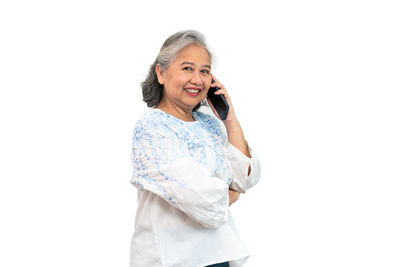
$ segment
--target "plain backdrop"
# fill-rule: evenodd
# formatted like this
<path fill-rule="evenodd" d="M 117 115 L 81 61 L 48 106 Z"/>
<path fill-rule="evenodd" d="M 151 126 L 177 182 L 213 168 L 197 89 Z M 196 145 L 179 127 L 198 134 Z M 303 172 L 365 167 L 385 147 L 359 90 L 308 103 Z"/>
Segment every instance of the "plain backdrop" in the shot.
<path fill-rule="evenodd" d="M 0 215 L 0 266 L 69 266 L 128 266 L 130 241 L 133 232 L 136 207 L 136 189 L 130 184 L 131 168 L 130 156 L 132 132 L 137 119 L 146 111 L 146 105 L 142 100 L 140 85 L 166 37 L 180 30 L 195 29 L 204 34 L 215 57 L 213 72 L 229 91 L 247 140 L 257 151 L 261 159 L 262 175 L 260 183 L 245 193 L 231 208 L 240 236 L 252 254 L 246 265 L 250 267 L 316 266 L 400 266 L 400 141 L 400 76 L 400 11 L 397 1 L 315 1 L 170 1 L 94 1 L 86 0 L 54 1 L 30 1 L 6 0 L 0 2 Z"/>

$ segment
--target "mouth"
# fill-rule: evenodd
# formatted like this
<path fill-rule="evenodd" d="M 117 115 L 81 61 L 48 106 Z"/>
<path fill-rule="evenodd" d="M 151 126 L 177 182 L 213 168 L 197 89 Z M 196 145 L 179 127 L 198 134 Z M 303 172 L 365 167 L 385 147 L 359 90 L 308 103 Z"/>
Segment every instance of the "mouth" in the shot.
<path fill-rule="evenodd" d="M 188 88 L 184 88 L 184 91 L 188 93 L 189 95 L 194 96 L 198 96 L 201 90 L 202 90 L 201 88 L 193 87 L 186 87 Z"/>

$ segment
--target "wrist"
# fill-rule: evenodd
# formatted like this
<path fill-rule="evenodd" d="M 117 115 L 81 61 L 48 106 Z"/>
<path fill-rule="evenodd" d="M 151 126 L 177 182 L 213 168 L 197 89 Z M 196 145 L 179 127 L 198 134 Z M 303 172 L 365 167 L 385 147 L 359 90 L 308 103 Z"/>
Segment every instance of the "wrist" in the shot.
<path fill-rule="evenodd" d="M 232 118 L 230 118 L 228 119 L 223 121 L 224 124 L 227 129 L 228 130 L 232 128 L 233 129 L 240 127 L 239 121 L 238 121 L 236 117 Z"/>

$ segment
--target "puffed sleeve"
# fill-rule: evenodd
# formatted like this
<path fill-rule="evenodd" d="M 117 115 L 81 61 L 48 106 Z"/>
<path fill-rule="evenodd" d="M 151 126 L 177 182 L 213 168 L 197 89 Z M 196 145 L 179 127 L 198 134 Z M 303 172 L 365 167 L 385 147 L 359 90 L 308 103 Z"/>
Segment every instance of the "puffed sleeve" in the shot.
<path fill-rule="evenodd" d="M 205 227 L 210 228 L 215 228 L 224 223 L 228 220 L 229 198 L 228 192 L 229 186 L 227 182 L 222 179 L 211 176 L 204 167 L 200 165 L 189 155 L 186 147 L 177 134 L 166 126 L 143 127 L 143 125 L 137 125 L 134 133 L 132 155 L 133 172 L 131 183 L 140 190 L 147 190 L 157 195 L 165 200 Z"/>
<path fill-rule="evenodd" d="M 248 145 L 249 150 L 251 158 L 248 157 L 231 144 L 228 140 L 225 140 L 224 149 L 224 156 L 228 161 L 231 167 L 232 171 L 232 183 L 230 184 L 230 188 L 243 193 L 246 190 L 252 187 L 259 182 L 260 178 L 260 163 L 257 155 L 254 149 L 253 149 Z M 250 173 L 248 172 L 250 167 Z"/>

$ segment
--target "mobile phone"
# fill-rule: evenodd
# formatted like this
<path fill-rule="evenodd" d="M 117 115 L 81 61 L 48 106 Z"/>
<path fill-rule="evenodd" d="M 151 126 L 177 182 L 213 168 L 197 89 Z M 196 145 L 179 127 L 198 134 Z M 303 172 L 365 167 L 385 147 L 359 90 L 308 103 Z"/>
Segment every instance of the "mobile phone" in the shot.
<path fill-rule="evenodd" d="M 222 120 L 226 120 L 227 115 L 229 110 L 229 105 L 226 100 L 226 99 L 222 94 L 220 95 L 216 95 L 215 92 L 221 88 L 218 87 L 210 87 L 208 92 L 207 95 L 213 106 Z M 214 82 L 213 80 L 212 83 Z"/>

